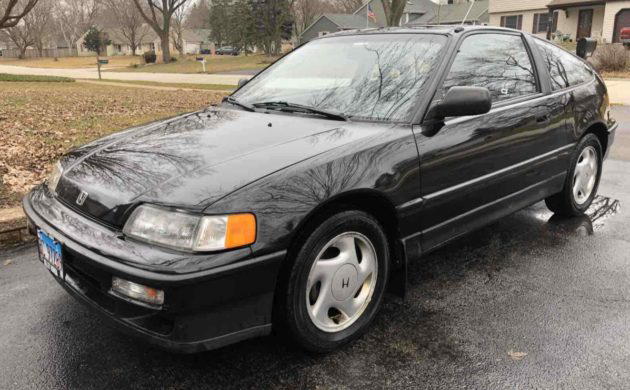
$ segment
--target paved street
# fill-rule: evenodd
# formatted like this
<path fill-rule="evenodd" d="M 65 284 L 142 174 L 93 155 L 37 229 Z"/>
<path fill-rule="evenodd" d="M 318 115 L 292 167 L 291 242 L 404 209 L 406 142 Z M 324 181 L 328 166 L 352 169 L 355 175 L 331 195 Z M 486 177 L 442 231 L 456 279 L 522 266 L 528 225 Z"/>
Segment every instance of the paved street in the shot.
<path fill-rule="evenodd" d="M 153 73 L 131 72 L 102 72 L 102 78 L 106 80 L 143 81 L 170 83 L 210 84 L 237 85 L 240 78 L 250 78 L 252 75 L 244 74 L 194 74 L 172 73 Z M 98 79 L 98 73 L 96 68 L 63 69 L 59 68 L 38 68 L 8 65 L 0 65 L 0 73 L 27 75 L 41 75 L 67 77 L 78 79 Z"/>
<path fill-rule="evenodd" d="M 597 201 L 584 218 L 564 219 L 555 217 L 540 203 L 457 241 L 411 266 L 409 295 L 405 302 L 390 295 L 369 333 L 352 346 L 324 356 L 306 354 L 286 344 L 278 336 L 257 339 L 199 355 L 173 355 L 152 348 L 105 326 L 98 318 L 62 290 L 38 261 L 34 246 L 0 254 L 0 389 L 46 388 L 292 388 L 464 388 L 626 388 L 630 382 L 630 213 L 625 205 L 630 204 L 629 158 L 630 108 L 615 107 L 615 116 L 624 118 L 612 159 L 607 161 Z"/>

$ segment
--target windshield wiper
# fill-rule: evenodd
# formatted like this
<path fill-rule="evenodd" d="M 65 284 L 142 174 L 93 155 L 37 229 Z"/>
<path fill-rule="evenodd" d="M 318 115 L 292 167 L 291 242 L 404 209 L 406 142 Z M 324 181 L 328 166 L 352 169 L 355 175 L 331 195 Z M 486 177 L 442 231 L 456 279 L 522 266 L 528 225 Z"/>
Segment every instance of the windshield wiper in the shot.
<path fill-rule="evenodd" d="M 223 101 L 242 108 L 246 110 L 251 112 L 255 112 L 255 108 L 247 104 L 239 102 L 239 101 L 231 96 L 227 96 L 229 97 L 224 97 L 222 101 Z"/>
<path fill-rule="evenodd" d="M 316 114 L 324 116 L 330 119 L 345 121 L 348 121 L 348 117 L 342 114 L 338 113 L 331 112 L 311 107 L 298 104 L 281 101 L 277 101 L 273 102 L 266 102 L 256 103 L 252 105 L 257 108 L 277 109 L 277 110 L 293 112 L 298 111 Z"/>

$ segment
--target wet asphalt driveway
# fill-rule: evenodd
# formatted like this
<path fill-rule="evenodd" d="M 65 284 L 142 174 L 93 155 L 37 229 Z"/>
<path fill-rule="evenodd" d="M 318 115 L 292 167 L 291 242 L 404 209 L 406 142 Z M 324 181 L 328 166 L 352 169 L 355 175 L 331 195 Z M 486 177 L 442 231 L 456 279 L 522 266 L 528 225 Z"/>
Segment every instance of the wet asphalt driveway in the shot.
<path fill-rule="evenodd" d="M 408 299 L 404 302 L 390 295 L 369 333 L 353 345 L 324 356 L 304 354 L 274 336 L 249 341 L 207 353 L 195 355 L 173 355 L 155 349 L 106 326 L 97 317 L 61 289 L 37 259 L 35 246 L 0 253 L 0 389 L 45 388 L 368 388 L 394 387 L 401 388 L 627 388 L 630 383 L 630 214 L 625 206 L 630 204 L 630 161 L 629 147 L 630 126 L 621 129 L 612 157 L 606 164 L 599 197 L 587 217 L 567 220 L 554 217 L 540 203 L 457 241 L 411 266 Z M 618 117 L 630 117 L 630 109 L 615 108 Z"/>

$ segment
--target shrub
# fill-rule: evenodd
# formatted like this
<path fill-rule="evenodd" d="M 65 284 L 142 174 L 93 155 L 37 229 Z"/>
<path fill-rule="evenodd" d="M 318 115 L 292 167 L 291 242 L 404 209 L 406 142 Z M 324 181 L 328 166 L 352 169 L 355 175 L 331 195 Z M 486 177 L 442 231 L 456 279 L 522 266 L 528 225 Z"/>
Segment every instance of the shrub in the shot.
<path fill-rule="evenodd" d="M 622 45 L 608 44 L 601 44 L 596 50 L 593 57 L 593 64 L 598 71 L 609 71 L 607 72 L 621 71 L 625 70 L 629 62 L 628 52 Z"/>
<path fill-rule="evenodd" d="M 177 57 L 170 57 L 170 62 L 177 62 L 178 58 L 177 60 Z"/>
<path fill-rule="evenodd" d="M 156 53 L 153 51 L 148 51 L 143 54 L 144 59 L 145 63 L 149 64 L 150 63 L 156 63 L 157 59 Z"/>

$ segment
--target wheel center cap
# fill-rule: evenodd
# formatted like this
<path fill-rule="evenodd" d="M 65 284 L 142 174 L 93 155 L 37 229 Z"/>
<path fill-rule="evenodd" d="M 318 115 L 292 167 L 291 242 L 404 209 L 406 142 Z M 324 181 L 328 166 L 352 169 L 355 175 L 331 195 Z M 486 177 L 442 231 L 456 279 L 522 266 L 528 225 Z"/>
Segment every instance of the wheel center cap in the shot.
<path fill-rule="evenodd" d="M 345 264 L 338 269 L 335 274 L 332 283 L 332 293 L 335 299 L 339 301 L 343 301 L 347 299 L 355 292 L 358 275 L 356 268 L 350 264 Z"/>

